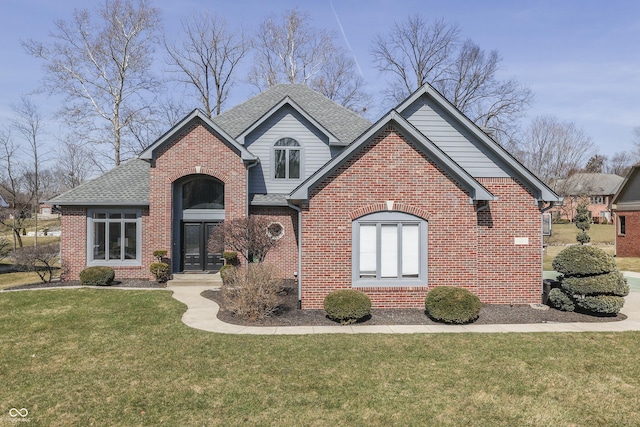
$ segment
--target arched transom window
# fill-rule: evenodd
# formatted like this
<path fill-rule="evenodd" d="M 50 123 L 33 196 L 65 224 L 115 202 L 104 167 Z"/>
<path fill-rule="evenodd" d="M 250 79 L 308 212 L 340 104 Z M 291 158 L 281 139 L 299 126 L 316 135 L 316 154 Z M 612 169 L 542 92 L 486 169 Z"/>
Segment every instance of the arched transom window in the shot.
<path fill-rule="evenodd" d="M 190 180 L 184 183 L 182 189 L 182 210 L 195 209 L 224 209 L 224 184 L 220 181 L 211 177 L 200 177 Z"/>
<path fill-rule="evenodd" d="M 301 174 L 301 153 L 300 144 L 295 139 L 289 138 L 283 138 L 274 143 L 274 157 L 275 161 L 274 168 L 274 177 L 277 179 L 299 179 Z"/>

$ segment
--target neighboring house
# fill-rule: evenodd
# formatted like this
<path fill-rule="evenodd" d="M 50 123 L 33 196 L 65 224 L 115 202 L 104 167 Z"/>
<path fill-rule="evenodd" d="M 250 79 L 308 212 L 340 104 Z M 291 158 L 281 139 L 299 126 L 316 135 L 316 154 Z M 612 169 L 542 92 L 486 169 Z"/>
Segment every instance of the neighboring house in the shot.
<path fill-rule="evenodd" d="M 0 208 L 4 208 L 9 207 L 9 205 L 5 200 L 1 194 L 0 195 Z"/>
<path fill-rule="evenodd" d="M 630 170 L 612 200 L 611 207 L 615 212 L 617 217 L 616 226 L 616 255 L 620 257 L 640 257 L 640 165 L 635 165 Z"/>
<path fill-rule="evenodd" d="M 564 200 L 562 204 L 550 210 L 554 219 L 561 219 L 573 221 L 576 215 L 576 211 L 578 204 L 582 201 L 588 201 L 587 207 L 594 223 L 610 223 L 614 219 L 610 206 L 612 198 L 622 183 L 624 178 L 614 174 L 598 173 L 577 173 L 566 179 L 560 180 L 554 185 L 555 192 L 563 196 Z"/>
<path fill-rule="evenodd" d="M 282 226 L 281 243 L 265 260 L 279 266 L 285 278 L 297 278 L 301 308 L 321 308 L 325 295 L 335 289 L 356 288 L 369 294 L 375 307 L 422 307 L 427 290 L 438 285 L 462 286 L 476 293 L 485 303 L 540 303 L 542 294 L 542 254 L 541 213 L 561 199 L 428 84 L 373 124 L 302 85 L 277 85 L 212 119 L 196 109 L 134 159 L 97 178 L 51 200 L 62 208 L 62 259 L 68 279 L 74 279 L 85 266 L 112 265 L 120 278 L 148 277 L 153 250 L 169 250 L 172 273 L 219 270 L 221 255 L 207 252 L 207 236 L 218 222 L 256 214 Z"/>

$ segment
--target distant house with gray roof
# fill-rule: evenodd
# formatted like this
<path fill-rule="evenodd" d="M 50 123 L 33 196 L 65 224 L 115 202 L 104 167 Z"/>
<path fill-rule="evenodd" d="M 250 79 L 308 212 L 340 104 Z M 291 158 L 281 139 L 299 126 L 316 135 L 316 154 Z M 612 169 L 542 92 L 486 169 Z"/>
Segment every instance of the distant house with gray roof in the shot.
<path fill-rule="evenodd" d="M 610 223 L 614 217 L 610 204 L 613 196 L 617 191 L 624 180 L 624 178 L 614 174 L 600 173 L 576 173 L 568 178 L 557 182 L 554 189 L 559 194 L 563 196 L 564 200 L 561 206 L 554 207 L 551 211 L 555 219 L 562 219 L 572 221 L 575 217 L 578 204 L 582 201 L 588 202 L 587 207 L 594 223 Z"/>
<path fill-rule="evenodd" d="M 62 209 L 61 254 L 67 280 L 76 279 L 80 271 L 89 266 L 113 266 L 117 278 L 150 278 L 149 268 L 155 250 L 166 250 L 172 274 L 217 272 L 225 261 L 207 245 L 209 236 L 220 223 L 252 216 L 266 218 L 270 225 L 264 232 L 280 242 L 264 261 L 278 266 L 283 278 L 297 281 L 300 308 L 321 308 L 326 294 L 336 289 L 354 288 L 369 294 L 374 307 L 422 307 L 426 292 L 434 286 L 462 286 L 475 292 L 485 303 L 539 303 L 542 295 L 542 258 L 541 213 L 562 199 L 558 196 L 429 85 L 425 85 L 373 124 L 304 85 L 277 85 L 212 119 L 195 109 L 132 160 L 49 201 Z"/>

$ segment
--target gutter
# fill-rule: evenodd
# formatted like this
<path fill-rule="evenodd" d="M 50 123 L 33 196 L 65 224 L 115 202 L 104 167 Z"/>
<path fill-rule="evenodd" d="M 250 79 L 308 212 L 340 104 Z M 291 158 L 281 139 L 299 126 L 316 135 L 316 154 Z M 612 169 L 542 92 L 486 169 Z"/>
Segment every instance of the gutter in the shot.
<path fill-rule="evenodd" d="M 301 310 L 301 296 L 302 290 L 301 286 L 301 282 L 302 260 L 301 262 L 302 254 L 302 213 L 301 208 L 295 205 L 288 200 L 288 206 L 298 212 L 298 269 L 297 273 L 298 291 L 298 299 L 297 308 Z"/>

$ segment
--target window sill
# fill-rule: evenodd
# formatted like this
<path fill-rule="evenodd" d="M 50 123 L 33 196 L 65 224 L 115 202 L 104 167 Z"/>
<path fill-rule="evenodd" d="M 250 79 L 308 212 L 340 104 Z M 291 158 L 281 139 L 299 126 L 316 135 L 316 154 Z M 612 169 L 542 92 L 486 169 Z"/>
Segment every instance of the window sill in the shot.
<path fill-rule="evenodd" d="M 397 279 L 393 280 L 361 280 L 352 282 L 352 288 L 385 288 L 420 287 L 428 287 L 427 281 L 422 279 Z"/>
<path fill-rule="evenodd" d="M 117 261 L 91 261 L 87 262 L 87 267 L 96 266 L 121 267 L 138 267 L 142 266 L 142 262 L 138 260 L 128 261 Z"/>

